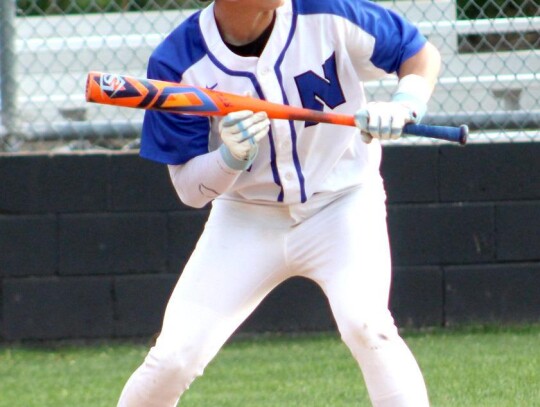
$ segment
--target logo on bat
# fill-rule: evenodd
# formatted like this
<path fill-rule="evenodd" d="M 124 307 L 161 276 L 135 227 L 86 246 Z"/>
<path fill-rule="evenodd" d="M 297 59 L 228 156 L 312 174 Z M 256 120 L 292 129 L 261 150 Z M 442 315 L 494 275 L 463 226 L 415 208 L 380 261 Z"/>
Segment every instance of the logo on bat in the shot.
<path fill-rule="evenodd" d="M 121 76 L 113 74 L 107 74 L 100 77 L 100 85 L 101 89 L 108 93 L 109 97 L 114 97 L 116 93 L 120 91 L 125 90 L 125 86 L 126 82 Z"/>

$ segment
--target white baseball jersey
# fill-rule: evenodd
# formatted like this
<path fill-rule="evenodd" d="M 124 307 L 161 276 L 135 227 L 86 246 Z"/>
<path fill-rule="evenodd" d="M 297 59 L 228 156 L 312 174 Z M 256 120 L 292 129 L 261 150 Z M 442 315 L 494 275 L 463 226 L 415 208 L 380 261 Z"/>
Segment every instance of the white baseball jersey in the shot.
<path fill-rule="evenodd" d="M 260 57 L 242 57 L 232 52 L 222 40 L 214 19 L 213 4 L 191 16 L 164 40 L 151 57 L 148 69 L 148 78 L 173 81 L 238 94 L 251 92 L 253 96 L 273 102 L 344 114 L 353 114 L 366 103 L 362 82 L 375 79 L 398 70 L 401 64 L 424 46 L 426 40 L 415 27 L 391 11 L 365 0 L 287 0 L 277 11 L 274 28 Z M 291 204 L 306 202 L 313 194 L 339 191 L 374 180 L 380 180 L 379 169 L 382 148 L 377 141 L 368 145 L 362 142 L 357 129 L 352 127 L 281 120 L 272 120 L 269 136 L 261 141 L 257 157 L 250 168 L 242 173 L 234 185 L 222 198 Z M 142 157 L 168 164 L 182 164 L 194 157 L 217 149 L 221 143 L 216 118 L 148 111 L 145 116 L 140 153 Z"/>

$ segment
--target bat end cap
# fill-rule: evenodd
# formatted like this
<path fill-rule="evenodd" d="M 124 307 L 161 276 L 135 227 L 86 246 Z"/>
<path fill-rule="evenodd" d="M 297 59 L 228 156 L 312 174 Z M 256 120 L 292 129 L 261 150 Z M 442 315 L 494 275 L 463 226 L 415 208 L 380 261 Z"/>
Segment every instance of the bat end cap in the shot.
<path fill-rule="evenodd" d="M 467 143 L 469 135 L 469 130 L 468 126 L 464 124 L 460 126 L 459 144 L 461 145 L 465 145 Z"/>

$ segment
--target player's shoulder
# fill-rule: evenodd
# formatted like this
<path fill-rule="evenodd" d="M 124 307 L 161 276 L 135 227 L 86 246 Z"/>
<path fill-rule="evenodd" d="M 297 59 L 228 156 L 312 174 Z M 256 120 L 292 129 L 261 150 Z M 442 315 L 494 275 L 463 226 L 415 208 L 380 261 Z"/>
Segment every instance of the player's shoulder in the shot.
<path fill-rule="evenodd" d="M 200 16 L 200 10 L 187 18 L 162 40 L 162 42 L 153 50 L 149 63 L 153 64 L 157 63 L 170 66 L 174 66 L 178 72 L 182 72 L 194 64 L 206 55 L 206 49 L 201 31 L 199 22 Z"/>
<path fill-rule="evenodd" d="M 180 52 L 184 51 L 188 52 L 192 52 L 201 47 L 202 36 L 199 21 L 201 12 L 198 11 L 188 17 L 184 20 L 172 31 L 166 36 L 156 49 L 156 52 Z"/>
<path fill-rule="evenodd" d="M 344 19 L 363 29 L 369 29 L 378 24 L 377 21 L 381 18 L 383 21 L 388 15 L 388 9 L 370 0 L 334 0 L 330 1 L 326 0 L 293 0 L 293 6 L 299 15 L 325 14 L 338 19 Z"/>
<path fill-rule="evenodd" d="M 366 12 L 373 9 L 377 9 L 381 8 L 370 0 L 334 0 L 330 1 L 326 0 L 294 0 L 293 2 L 295 8 L 299 14 L 330 14 L 345 17 L 351 17 L 360 13 Z"/>

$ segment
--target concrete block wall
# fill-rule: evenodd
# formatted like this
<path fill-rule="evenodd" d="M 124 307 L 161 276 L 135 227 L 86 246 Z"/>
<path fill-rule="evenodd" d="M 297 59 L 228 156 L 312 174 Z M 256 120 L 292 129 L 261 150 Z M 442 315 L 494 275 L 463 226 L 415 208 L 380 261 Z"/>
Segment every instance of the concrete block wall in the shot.
<path fill-rule="evenodd" d="M 447 326 L 468 323 L 540 322 L 540 144 L 526 143 L 506 144 L 472 144 L 462 148 L 452 146 L 428 147 L 389 147 L 385 149 L 382 170 L 386 177 L 389 200 L 389 222 L 394 268 L 394 290 L 393 307 L 401 323 Z"/>
<path fill-rule="evenodd" d="M 165 167 L 142 159 L 133 153 L 87 154 L 61 155 L 0 155 L 0 340 L 142 337 L 150 336 L 158 331 L 165 303 L 204 225 L 209 209 L 194 210 L 181 204 L 172 190 Z M 388 196 L 388 219 L 394 268 L 391 307 L 399 326 L 441 326 L 474 323 L 538 322 L 540 311 L 540 143 L 511 144 L 472 144 L 464 148 L 449 146 L 390 146 L 384 148 L 382 171 L 386 180 Z M 327 303 L 319 288 L 308 280 L 298 278 L 286 282 L 277 288 L 242 326 L 239 331 L 334 330 L 334 323 Z"/>

